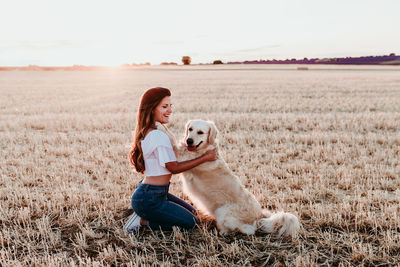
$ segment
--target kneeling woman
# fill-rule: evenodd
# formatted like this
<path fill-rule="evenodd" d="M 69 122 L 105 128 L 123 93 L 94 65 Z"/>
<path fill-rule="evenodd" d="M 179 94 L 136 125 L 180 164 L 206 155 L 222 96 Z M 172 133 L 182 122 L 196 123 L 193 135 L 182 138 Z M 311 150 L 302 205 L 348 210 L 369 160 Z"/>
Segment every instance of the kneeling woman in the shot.
<path fill-rule="evenodd" d="M 171 230 L 175 226 L 186 229 L 192 229 L 198 224 L 198 220 L 195 215 L 197 211 L 189 204 L 168 192 L 170 181 L 172 174 L 180 173 L 195 167 L 207 161 L 211 161 L 216 160 L 219 153 L 215 150 L 208 151 L 200 157 L 195 159 L 183 162 L 177 162 L 169 137 L 163 132 L 156 129 L 155 123 L 158 122 L 165 124 L 169 122 L 169 117 L 172 113 L 171 94 L 169 90 L 165 88 L 157 87 L 148 90 L 142 95 L 139 108 L 137 115 L 137 123 L 136 127 L 133 147 L 129 155 L 131 163 L 133 164 L 137 172 L 145 174 L 145 178 L 141 181 L 133 194 L 131 202 L 134 213 L 129 219 L 125 225 L 124 230 L 129 233 L 138 231 L 141 226 L 147 226 L 153 229 Z"/>

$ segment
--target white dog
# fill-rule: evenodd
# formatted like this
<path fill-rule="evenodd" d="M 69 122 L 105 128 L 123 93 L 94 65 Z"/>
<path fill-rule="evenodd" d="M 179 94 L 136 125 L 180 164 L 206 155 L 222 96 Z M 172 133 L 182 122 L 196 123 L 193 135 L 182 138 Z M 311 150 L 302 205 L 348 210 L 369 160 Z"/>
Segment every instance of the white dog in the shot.
<path fill-rule="evenodd" d="M 188 171 L 182 172 L 183 187 L 184 191 L 199 210 L 216 218 L 218 228 L 222 234 L 232 231 L 238 230 L 249 235 L 254 234 L 257 229 L 261 230 L 268 233 L 275 233 L 279 236 L 296 236 L 300 227 L 299 221 L 295 215 L 283 212 L 273 213 L 262 209 L 261 206 L 252 194 L 244 187 L 240 181 L 231 171 L 224 160 L 220 157 L 215 161 L 204 163 Z M 184 161 L 196 158 L 205 153 L 205 151 L 218 147 L 216 137 L 218 132 L 213 122 L 200 120 L 191 120 L 186 125 L 186 135 L 183 143 L 179 144 L 175 141 L 175 137 L 161 124 L 157 122 L 157 128 L 167 133 L 171 140 L 178 161 Z"/>

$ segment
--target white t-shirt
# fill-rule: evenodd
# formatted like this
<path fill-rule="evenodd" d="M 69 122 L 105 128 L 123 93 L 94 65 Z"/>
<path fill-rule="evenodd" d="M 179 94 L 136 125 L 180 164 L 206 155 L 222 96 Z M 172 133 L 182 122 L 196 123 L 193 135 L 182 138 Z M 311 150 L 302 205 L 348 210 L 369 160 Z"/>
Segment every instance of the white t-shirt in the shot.
<path fill-rule="evenodd" d="M 159 130 L 151 130 L 141 142 L 141 146 L 143 153 L 144 160 L 145 166 L 145 176 L 156 176 L 168 174 L 172 173 L 165 167 L 165 163 L 170 162 L 176 161 L 176 157 L 173 150 L 169 137 L 163 132 Z"/>

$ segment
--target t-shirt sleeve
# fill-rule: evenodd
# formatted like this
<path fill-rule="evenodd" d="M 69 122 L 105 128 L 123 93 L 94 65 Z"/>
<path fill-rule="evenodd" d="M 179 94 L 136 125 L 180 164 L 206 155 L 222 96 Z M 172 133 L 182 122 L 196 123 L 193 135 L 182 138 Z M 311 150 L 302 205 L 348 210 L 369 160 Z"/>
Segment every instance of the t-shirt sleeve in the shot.
<path fill-rule="evenodd" d="M 170 147 L 162 146 L 158 146 L 156 149 L 156 154 L 158 157 L 159 162 L 160 166 L 165 167 L 165 164 L 169 162 L 173 162 L 176 161 L 176 157 L 174 152 L 172 148 Z"/>
<path fill-rule="evenodd" d="M 159 161 L 159 165 L 165 168 L 165 163 L 170 162 L 176 161 L 176 157 L 170 140 L 168 136 L 163 132 L 158 130 L 154 130 L 149 137 L 146 141 L 142 146 L 143 154 L 145 159 L 150 156 L 154 154 L 158 161 Z"/>

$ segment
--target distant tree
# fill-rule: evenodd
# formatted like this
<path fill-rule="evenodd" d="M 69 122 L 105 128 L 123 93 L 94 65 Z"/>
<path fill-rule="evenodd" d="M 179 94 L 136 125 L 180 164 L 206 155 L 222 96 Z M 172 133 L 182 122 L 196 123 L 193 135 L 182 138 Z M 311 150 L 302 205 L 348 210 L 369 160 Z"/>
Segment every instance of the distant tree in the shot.
<path fill-rule="evenodd" d="M 132 63 L 131 66 L 149 66 L 152 64 L 149 62 L 145 62 L 147 63 Z"/>
<path fill-rule="evenodd" d="M 302 60 L 307 61 L 308 61 L 308 58 L 306 57 Z"/>
<path fill-rule="evenodd" d="M 220 60 L 215 60 L 214 59 L 213 64 L 222 64 L 224 63 Z"/>
<path fill-rule="evenodd" d="M 396 54 L 394 53 L 392 53 L 388 56 L 396 56 Z"/>
<path fill-rule="evenodd" d="M 186 65 L 190 65 L 191 61 L 191 58 L 188 56 L 183 56 L 182 59 L 183 64 Z"/>
<path fill-rule="evenodd" d="M 177 65 L 177 63 L 173 62 L 163 62 L 159 65 Z"/>

